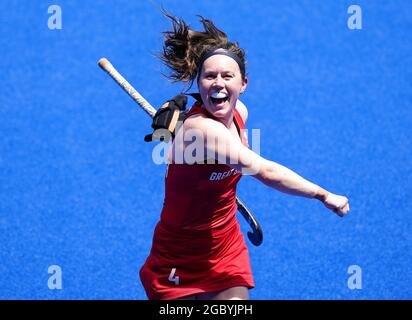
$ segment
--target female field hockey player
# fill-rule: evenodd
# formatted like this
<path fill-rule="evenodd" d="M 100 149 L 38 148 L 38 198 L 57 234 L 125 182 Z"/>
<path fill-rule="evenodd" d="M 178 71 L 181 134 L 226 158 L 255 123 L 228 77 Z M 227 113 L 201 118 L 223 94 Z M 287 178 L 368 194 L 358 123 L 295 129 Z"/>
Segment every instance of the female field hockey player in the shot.
<path fill-rule="evenodd" d="M 173 30 L 165 32 L 165 41 L 162 59 L 172 71 L 170 76 L 172 80 L 190 83 L 197 82 L 200 97 L 186 114 L 183 124 L 177 132 L 169 151 L 169 159 L 165 182 L 165 197 L 160 219 L 155 228 L 151 251 L 140 271 L 140 278 L 149 299 L 248 299 L 248 290 L 254 287 L 248 251 L 236 217 L 236 186 L 243 173 L 248 173 L 266 185 L 284 193 L 321 200 L 328 209 L 342 217 L 350 210 L 347 197 L 334 194 L 308 181 L 284 166 L 263 158 L 248 148 L 246 137 L 242 134 L 248 114 L 247 107 L 237 99 L 245 91 L 248 81 L 246 74 L 244 52 L 237 43 L 228 41 L 226 34 L 220 30 L 209 20 L 200 18 L 204 28 L 202 32 L 193 30 L 182 20 L 166 14 L 172 23 Z M 177 155 L 193 154 L 193 144 L 183 137 L 188 133 L 203 141 L 201 150 L 196 149 L 195 161 Z"/>

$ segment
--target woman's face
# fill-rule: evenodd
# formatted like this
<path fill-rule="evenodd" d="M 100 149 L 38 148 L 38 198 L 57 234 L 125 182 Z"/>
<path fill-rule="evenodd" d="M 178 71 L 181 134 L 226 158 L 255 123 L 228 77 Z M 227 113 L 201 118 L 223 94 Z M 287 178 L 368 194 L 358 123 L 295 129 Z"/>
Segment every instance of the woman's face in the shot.
<path fill-rule="evenodd" d="M 202 100 L 207 111 L 216 118 L 226 125 L 230 124 L 230 122 L 233 116 L 233 111 L 236 105 L 236 102 L 240 94 L 246 89 L 247 83 L 247 77 L 243 81 L 241 74 L 240 69 L 236 61 L 229 57 L 224 55 L 213 55 L 204 61 L 198 83 L 199 92 L 202 98 Z"/>

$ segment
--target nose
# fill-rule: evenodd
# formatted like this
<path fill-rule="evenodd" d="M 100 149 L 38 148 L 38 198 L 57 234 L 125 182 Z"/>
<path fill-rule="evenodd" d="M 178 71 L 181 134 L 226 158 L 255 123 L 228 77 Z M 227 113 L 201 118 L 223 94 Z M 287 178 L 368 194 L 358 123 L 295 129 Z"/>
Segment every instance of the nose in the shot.
<path fill-rule="evenodd" d="M 217 77 L 216 77 L 214 82 L 213 85 L 216 89 L 220 89 L 224 87 L 224 82 L 222 77 L 220 76 L 222 75 L 217 75 Z"/>

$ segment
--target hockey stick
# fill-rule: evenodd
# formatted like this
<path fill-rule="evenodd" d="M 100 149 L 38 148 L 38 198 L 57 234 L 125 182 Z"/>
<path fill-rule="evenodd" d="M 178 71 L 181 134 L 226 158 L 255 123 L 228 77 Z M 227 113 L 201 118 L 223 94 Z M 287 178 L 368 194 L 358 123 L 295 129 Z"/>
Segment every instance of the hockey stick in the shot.
<path fill-rule="evenodd" d="M 110 75 L 115 82 L 143 109 L 149 116 L 153 118 L 157 110 L 142 96 L 139 93 L 113 66 L 106 58 L 101 58 L 98 63 L 99 66 Z M 253 232 L 248 231 L 248 237 L 252 244 L 258 246 L 262 243 L 263 239 L 263 235 L 261 227 L 259 223 L 255 218 L 251 212 L 240 199 L 236 196 L 236 203 L 238 207 L 238 211 L 240 212 L 252 229 Z"/>

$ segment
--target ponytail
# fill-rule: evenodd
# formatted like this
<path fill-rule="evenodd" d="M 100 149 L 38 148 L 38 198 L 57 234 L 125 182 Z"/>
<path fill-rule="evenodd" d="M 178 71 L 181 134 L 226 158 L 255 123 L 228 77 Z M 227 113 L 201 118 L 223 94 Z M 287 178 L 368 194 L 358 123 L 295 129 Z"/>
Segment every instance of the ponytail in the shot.
<path fill-rule="evenodd" d="M 237 55 L 242 62 L 245 63 L 245 55 L 243 49 L 240 48 L 236 42 L 229 42 L 226 34 L 215 26 L 212 21 L 199 16 L 201 22 L 205 31 L 197 31 L 193 30 L 187 25 L 183 19 L 179 19 L 169 14 L 164 10 L 163 13 L 167 18 L 171 20 L 173 30 L 163 32 L 164 40 L 163 51 L 160 58 L 170 70 L 170 74 L 167 77 L 173 82 L 184 82 L 188 83 L 190 88 L 200 71 L 201 63 L 201 58 L 204 53 L 215 49 L 222 48 L 232 52 Z M 246 75 L 242 74 L 243 78 Z"/>

